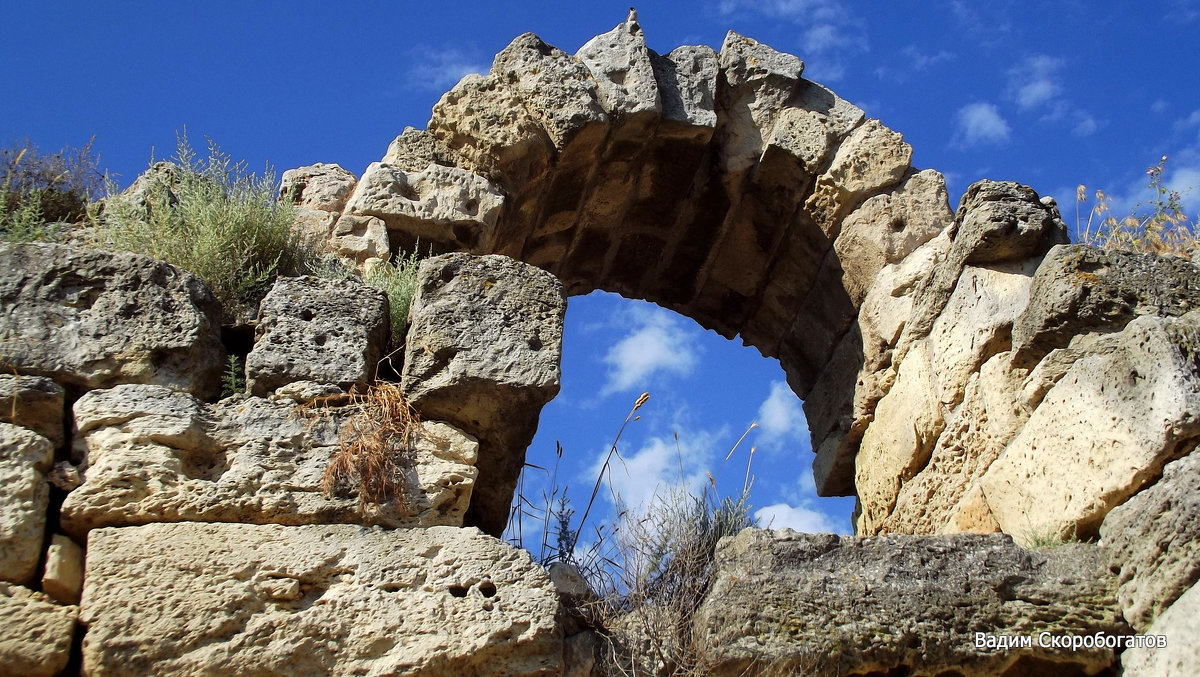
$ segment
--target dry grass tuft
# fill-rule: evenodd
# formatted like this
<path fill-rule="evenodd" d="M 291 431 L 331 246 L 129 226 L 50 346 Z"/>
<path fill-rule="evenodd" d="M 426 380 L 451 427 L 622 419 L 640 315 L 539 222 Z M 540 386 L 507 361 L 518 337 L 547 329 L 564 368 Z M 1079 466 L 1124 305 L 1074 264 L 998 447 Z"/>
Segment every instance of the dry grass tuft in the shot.
<path fill-rule="evenodd" d="M 348 420 L 341 430 L 339 448 L 332 456 L 322 476 L 321 489 L 327 497 L 350 492 L 358 493 L 360 509 L 366 510 L 370 504 L 378 505 L 394 498 L 407 507 L 408 503 L 405 493 L 404 470 L 412 466 L 413 449 L 421 430 L 419 417 L 404 398 L 397 383 L 379 383 L 369 387 L 365 394 L 347 395 L 348 404 L 357 405 L 361 410 Z"/>
<path fill-rule="evenodd" d="M 1163 155 L 1159 162 L 1145 171 L 1149 178 L 1148 187 L 1154 195 L 1149 199 L 1138 203 L 1128 216 L 1120 216 L 1113 212 L 1111 197 L 1100 190 L 1094 191 L 1095 203 L 1087 208 L 1088 192 L 1085 186 L 1079 185 L 1076 192 L 1076 229 L 1079 241 L 1102 249 L 1172 255 L 1191 260 L 1200 259 L 1200 232 L 1183 211 L 1182 195 L 1166 186 L 1163 178 L 1168 157 Z M 1081 206 L 1087 210 L 1087 221 L 1083 222 Z"/>

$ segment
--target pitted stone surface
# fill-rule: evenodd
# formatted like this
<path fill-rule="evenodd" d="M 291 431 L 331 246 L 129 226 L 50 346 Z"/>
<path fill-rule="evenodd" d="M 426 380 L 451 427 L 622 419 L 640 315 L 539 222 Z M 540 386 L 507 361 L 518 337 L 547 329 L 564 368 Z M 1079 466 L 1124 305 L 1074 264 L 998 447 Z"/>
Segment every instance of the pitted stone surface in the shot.
<path fill-rule="evenodd" d="M 441 527 L 389 531 L 345 525 L 301 526 L 187 523 L 100 529 L 90 534 L 82 620 L 89 627 L 83 646 L 84 670 L 89 674 L 119 675 L 282 674 L 456 676 L 549 676 L 562 674 L 562 634 L 555 621 L 560 603 L 546 573 L 523 551 L 471 529 Z"/>
<path fill-rule="evenodd" d="M 62 606 L 55 604 L 44 595 L 17 586 L 0 583 L 0 645 L 0 667 L 5 675 L 13 677 L 49 677 L 60 674 L 68 665 L 78 608 L 74 606 Z"/>
<path fill-rule="evenodd" d="M 285 171 L 281 178 L 280 198 L 289 200 L 297 207 L 328 212 L 342 212 L 358 180 L 353 174 L 336 164 L 324 163 L 315 164 Z"/>
<path fill-rule="evenodd" d="M 54 456 L 54 448 L 47 439 L 27 429 L 0 422 L 0 581 L 28 583 L 35 575 L 43 543 L 49 497 L 49 485 L 45 473 L 50 469 Z"/>
<path fill-rule="evenodd" d="M 356 490 L 340 489 L 330 498 L 320 491 L 323 474 L 359 406 L 325 407 L 310 403 L 308 411 L 297 411 L 294 401 L 235 396 L 209 406 L 187 395 L 155 386 L 123 386 L 89 392 L 74 405 L 78 452 L 86 458 L 85 482 L 66 497 L 61 514 L 63 530 L 82 541 L 93 528 L 184 521 L 296 524 L 335 523 L 379 524 L 388 527 L 462 524 L 476 474 L 477 446 L 476 441 L 443 422 L 425 421 L 411 451 L 396 449 L 403 472 L 398 491 L 381 504 L 361 506 Z"/>
<path fill-rule="evenodd" d="M 65 392 L 62 386 L 47 377 L 33 376 L 15 376 L 11 374 L 0 374 L 0 422 L 7 422 L 27 428 L 47 438 L 57 449 L 65 443 L 63 424 L 65 412 Z"/>
<path fill-rule="evenodd" d="M 254 395 L 265 395 L 286 384 L 302 380 L 337 384 L 346 388 L 373 380 L 390 332 L 390 320 L 388 302 L 385 292 L 352 280 L 329 280 L 305 276 L 297 278 L 279 278 L 261 303 L 254 347 L 246 358 L 247 387 Z"/>
<path fill-rule="evenodd" d="M 502 534 L 526 449 L 536 430 L 541 407 L 559 392 L 562 333 L 566 302 L 560 282 L 548 273 L 506 257 L 451 254 L 425 259 L 419 267 L 418 289 L 412 305 L 402 379 L 405 397 L 425 417 L 447 421 L 480 439 L 479 476 L 466 522 L 494 535 Z"/>
<path fill-rule="evenodd" d="M 1118 573 L 1118 594 L 1125 616 L 1133 627 L 1144 633 L 1157 617 L 1200 579 L 1200 455 L 1194 452 L 1185 457 L 1167 464 L 1157 482 L 1109 512 L 1101 528 L 1102 542 L 1108 547 L 1110 568 Z"/>
<path fill-rule="evenodd" d="M 154 383 L 178 388 L 208 399 L 218 393 L 225 352 L 220 340 L 220 308 L 214 297 L 198 278 L 176 267 L 140 255 L 70 248 L 59 244 L 0 244 L 0 356 L 23 374 L 41 375 L 80 389 L 105 388 L 122 383 Z"/>
<path fill-rule="evenodd" d="M 1115 663 L 1112 649 L 1082 649 L 1075 651 L 1038 647 L 1037 634 L 1128 634 L 1115 599 L 1115 584 L 1097 548 L 1087 545 L 1066 546 L 1044 551 L 1024 551 L 1003 535 L 910 536 L 869 539 L 748 529 L 718 544 L 715 583 L 698 612 L 694 636 L 708 659 L 705 674 L 717 676 L 751 674 L 858 675 L 871 674 L 957 674 L 982 677 L 1003 674 L 1093 674 Z M 1034 637 L 1031 648 L 975 648 L 975 633 Z"/>

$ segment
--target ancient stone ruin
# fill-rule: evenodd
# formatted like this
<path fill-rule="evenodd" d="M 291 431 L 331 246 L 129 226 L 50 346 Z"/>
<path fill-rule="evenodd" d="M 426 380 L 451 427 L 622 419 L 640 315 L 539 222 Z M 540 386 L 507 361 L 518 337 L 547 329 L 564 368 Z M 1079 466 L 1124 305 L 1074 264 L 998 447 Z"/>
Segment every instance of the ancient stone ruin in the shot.
<path fill-rule="evenodd" d="M 687 627 L 705 674 L 935 675 L 1197 674 L 1200 472 L 1200 269 L 1186 260 L 1071 246 L 1055 203 L 1014 182 L 979 181 L 952 212 L 941 174 L 914 168 L 904 138 L 803 75 L 803 61 L 731 32 L 722 46 L 650 51 L 637 21 L 628 20 L 569 55 L 526 33 L 497 55 L 489 74 L 467 76 L 437 103 L 426 130 L 405 129 L 360 178 L 335 165 L 313 165 L 285 173 L 282 191 L 299 205 L 298 225 L 359 266 L 421 243 L 439 254 L 423 263 L 396 387 L 421 417 L 390 495 L 367 503 L 352 484 L 325 491 L 321 483 L 346 434 L 372 418 L 370 391 L 389 339 L 387 296 L 358 282 L 282 277 L 260 306 L 244 370 L 249 392 L 218 399 L 226 355 L 220 307 L 191 273 L 141 256 L 46 244 L 0 245 L 0 421 L 0 674 L 599 675 L 606 628 L 588 626 L 569 610 L 583 596 L 499 538 L 541 407 L 557 394 L 565 296 L 602 289 L 659 303 L 779 360 L 805 407 L 816 455 L 811 461 L 821 494 L 857 496 L 856 537 L 749 530 L 717 546 L 714 582 Z M 1051 549 L 1025 550 L 1012 539 L 1080 541 Z M 678 665 L 625 665 L 629 674 L 668 674 Z"/>

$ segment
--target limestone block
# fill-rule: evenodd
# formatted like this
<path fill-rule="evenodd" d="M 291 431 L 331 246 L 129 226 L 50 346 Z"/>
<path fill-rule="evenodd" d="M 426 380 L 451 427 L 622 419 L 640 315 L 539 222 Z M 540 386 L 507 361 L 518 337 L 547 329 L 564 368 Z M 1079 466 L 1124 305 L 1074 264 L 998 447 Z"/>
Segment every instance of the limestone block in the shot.
<path fill-rule="evenodd" d="M 361 264 L 370 258 L 387 259 L 390 255 L 390 247 L 386 223 L 381 219 L 370 216 L 344 214 L 336 221 L 330 241 L 332 249 L 340 255 Z"/>
<path fill-rule="evenodd" d="M 90 535 L 82 620 L 89 626 L 83 646 L 85 672 L 108 675 L 285 674 L 357 675 L 361 674 L 541 676 L 561 675 L 563 640 L 555 619 L 560 604 L 545 572 L 523 551 L 471 529 L 441 527 L 389 531 L 345 525 L 291 527 L 267 525 L 185 523 L 96 530 Z"/>
<path fill-rule="evenodd" d="M 810 174 L 819 174 L 823 169 L 837 141 L 835 133 L 825 125 L 825 117 L 816 112 L 797 108 L 785 108 L 780 111 L 775 124 L 767 140 L 767 148 L 776 147 L 785 151 L 799 160 L 806 171 Z"/>
<path fill-rule="evenodd" d="M 855 482 L 862 511 L 856 533 L 875 534 L 883 520 L 891 513 L 901 486 L 925 467 L 936 442 L 946 424 L 943 408 L 938 398 L 937 377 L 934 372 L 927 345 L 923 342 L 913 347 L 900 367 L 894 385 L 876 406 L 873 420 L 864 433 L 855 463 Z"/>
<path fill-rule="evenodd" d="M 943 404 L 954 408 L 961 402 L 967 382 L 986 360 L 1009 348 L 1012 324 L 1029 299 L 1032 276 L 1036 260 L 986 267 L 967 266 L 963 270 L 955 287 L 942 312 L 935 321 L 928 337 L 931 358 L 938 382 L 938 396 Z"/>
<path fill-rule="evenodd" d="M 1110 554 L 1109 567 L 1118 573 L 1118 595 L 1126 618 L 1134 628 L 1144 632 L 1158 616 L 1200 578 L 1200 454 L 1193 453 L 1165 466 L 1160 480 L 1111 511 L 1105 519 L 1100 532 Z"/>
<path fill-rule="evenodd" d="M 743 172 L 753 166 L 762 154 L 780 110 L 795 94 L 805 65 L 799 58 L 776 50 L 755 40 L 730 31 L 723 42 L 718 58 L 721 75 L 726 86 L 718 89 L 717 104 L 717 133 L 720 144 L 722 169 L 731 173 Z"/>
<path fill-rule="evenodd" d="M 461 167 L 493 177 L 497 173 L 512 177 L 536 175 L 549 161 L 553 152 L 563 150 L 572 139 L 588 126 L 609 121 L 598 99 L 597 84 L 584 64 L 529 32 L 518 37 L 495 57 L 490 71 L 486 76 L 467 75 L 434 106 L 428 130 L 439 141 L 462 158 Z"/>
<path fill-rule="evenodd" d="M 68 665 L 78 608 L 73 606 L 60 606 L 51 602 L 46 596 L 21 587 L 0 583 L 0 626 L 4 629 L 0 636 L 0 672 L 11 677 L 51 677 L 62 672 Z"/>
<path fill-rule="evenodd" d="M 41 552 L 49 498 L 49 486 L 45 474 L 53 464 L 54 448 L 47 439 L 27 429 L 6 423 L 0 423 L 0 581 L 26 583 L 34 577 Z"/>
<path fill-rule="evenodd" d="M 390 144 L 382 160 L 382 164 L 394 166 L 406 172 L 421 172 L 431 164 L 452 167 L 457 166 L 457 157 L 430 133 L 426 130 L 420 130 L 407 125 L 402 132 Z"/>
<path fill-rule="evenodd" d="M 504 202 L 503 194 L 487 179 L 462 169 L 432 165 L 419 172 L 408 172 L 382 163 L 371 163 L 346 207 L 346 215 L 375 217 L 381 219 L 389 230 L 399 230 L 422 241 L 470 249 L 490 241 Z"/>
<path fill-rule="evenodd" d="M 64 388 L 47 377 L 0 374 L 0 422 L 7 422 L 27 428 L 46 438 L 57 448 L 65 443 L 63 424 L 65 411 Z"/>
<path fill-rule="evenodd" d="M 329 499 L 321 493 L 321 478 L 343 435 L 352 433 L 352 417 L 363 410 L 358 406 L 315 408 L 299 412 L 290 400 L 272 401 L 254 397 L 233 397 L 208 406 L 184 394 L 153 386 L 123 386 L 109 390 L 91 391 L 74 405 L 79 450 L 86 458 L 85 482 L 66 497 L 60 519 L 64 531 L 82 541 L 89 530 L 101 527 L 184 521 L 302 524 L 344 522 L 387 526 L 461 525 L 470 498 L 478 449 L 474 440 L 445 423 L 426 420 L 411 450 L 397 449 L 402 476 L 397 480 L 399 489 L 378 505 L 361 506 L 356 491 L 341 488 Z"/>
<path fill-rule="evenodd" d="M 964 263 L 984 264 L 1025 258 L 1043 253 L 1053 244 L 1062 244 L 1069 241 L 1057 207 L 1040 199 L 1031 188 L 1012 182 L 1000 182 L 983 180 L 971 185 L 962 197 L 956 216 L 955 248 L 964 252 Z"/>
<path fill-rule="evenodd" d="M 651 52 L 651 61 L 659 91 L 663 120 L 712 129 L 717 124 L 714 98 L 719 68 L 717 54 L 710 46 L 679 46 L 664 56 Z"/>
<path fill-rule="evenodd" d="M 843 218 L 856 206 L 866 198 L 900 182 L 910 168 L 912 149 L 899 133 L 889 129 L 877 120 L 871 119 L 854 129 L 837 150 L 830 166 L 817 180 L 817 187 L 806 203 L 806 208 L 828 237 L 833 238 L 837 236 Z"/>
<path fill-rule="evenodd" d="M 285 171 L 281 177 L 280 198 L 288 200 L 297 207 L 337 213 L 342 211 L 357 182 L 355 175 L 336 164 L 326 163 L 318 163 Z"/>
<path fill-rule="evenodd" d="M 1196 640 L 1200 635 L 1200 586 L 1193 586 L 1173 604 L 1144 632 L 1148 635 L 1166 636 L 1165 648 L 1135 647 L 1127 650 L 1121 655 L 1122 677 L 1189 677 L 1200 673 L 1200 645 Z"/>
<path fill-rule="evenodd" d="M 1158 475 L 1166 461 L 1182 452 L 1181 447 L 1200 435 L 1200 377 L 1193 357 L 1200 352 L 1200 311 L 1177 318 L 1140 317 L 1128 324 L 1103 352 L 1077 359 L 1044 398 L 1022 430 L 980 481 L 989 505 L 1006 533 L 1020 535 L 1073 532 L 1083 539 L 1095 534 L 1106 514 Z"/>
<path fill-rule="evenodd" d="M 42 590 L 46 595 L 63 604 L 77 605 L 80 601 L 83 585 L 84 563 L 84 550 L 69 538 L 60 534 L 55 534 L 47 553 L 45 569 L 42 579 Z"/>
<path fill-rule="evenodd" d="M 323 246 L 327 245 L 339 216 L 337 212 L 297 207 L 294 211 L 295 215 L 292 228 L 303 240 L 316 246 Z"/>
<path fill-rule="evenodd" d="M 802 78 L 793 97 L 786 103 L 790 107 L 818 113 L 822 118 L 825 125 L 839 142 L 866 119 L 863 110 L 838 96 L 825 86 Z"/>
<path fill-rule="evenodd" d="M 935 237 L 952 223 L 953 217 L 949 207 L 944 177 L 933 169 L 909 173 L 895 190 L 869 198 L 844 220 L 834 246 L 839 255 L 845 274 L 843 278 L 847 291 L 856 304 L 861 303 L 879 271 L 886 265 L 898 262 Z"/>
<path fill-rule="evenodd" d="M 1133 318 L 1141 315 L 1178 316 L 1200 307 L 1200 284 L 1196 283 L 1200 267 L 1183 259 L 1146 254 L 1103 250 L 1081 245 L 1065 245 L 1050 249 L 1035 275 L 1030 303 L 1013 326 L 1013 342 L 1020 358 L 1035 362 L 1052 349 L 1066 346 L 1072 337 L 1082 333 L 1118 331 Z"/>
<path fill-rule="evenodd" d="M 1004 535 L 859 538 L 747 529 L 717 545 L 715 583 L 695 617 L 695 638 L 710 662 L 704 674 L 716 676 L 757 674 L 756 669 L 770 669 L 769 674 L 839 675 L 856 674 L 963 674 L 975 676 L 1007 674 L 1094 674 L 1115 663 L 1112 649 L 1065 650 L 1038 647 L 1037 633 L 1083 634 L 1127 632 L 1114 598 L 1115 584 L 1095 546 L 1080 545 L 1035 552 L 1024 551 Z M 1035 637 L 1028 648 L 975 648 L 975 633 Z M 1026 670 L 1004 672 L 1019 662 Z"/>
<path fill-rule="evenodd" d="M 620 24 L 610 31 L 592 38 L 577 51 L 575 56 L 585 64 L 597 83 L 599 101 L 610 115 L 632 116 L 647 113 L 657 115 L 663 109 L 658 85 L 643 31 L 635 19 Z"/>
<path fill-rule="evenodd" d="M 260 304 L 258 325 L 255 332 L 255 345 L 246 358 L 247 385 L 250 392 L 262 396 L 290 382 L 303 380 L 337 384 L 345 388 L 372 381 L 388 340 L 391 323 L 387 296 L 383 291 L 360 283 L 356 280 L 332 280 L 306 276 L 295 278 L 280 277 Z"/>
<path fill-rule="evenodd" d="M 541 407 L 559 392 L 565 294 L 561 283 L 551 273 L 497 254 L 477 258 L 466 254 L 447 254 L 422 261 L 418 276 L 418 288 L 412 305 L 402 378 L 404 394 L 423 417 L 447 421 L 480 439 L 479 477 L 466 522 L 499 536 L 507 522 L 508 510 L 527 447 L 535 432 Z"/>
<path fill-rule="evenodd" d="M 56 244 L 0 244 L 0 339 L 0 355 L 23 374 L 46 376 L 64 385 L 85 389 L 110 387 L 122 383 L 154 383 L 183 389 L 205 398 L 218 394 L 225 353 L 220 340 L 220 306 L 198 277 L 173 266 L 141 255 L 69 248 Z"/>

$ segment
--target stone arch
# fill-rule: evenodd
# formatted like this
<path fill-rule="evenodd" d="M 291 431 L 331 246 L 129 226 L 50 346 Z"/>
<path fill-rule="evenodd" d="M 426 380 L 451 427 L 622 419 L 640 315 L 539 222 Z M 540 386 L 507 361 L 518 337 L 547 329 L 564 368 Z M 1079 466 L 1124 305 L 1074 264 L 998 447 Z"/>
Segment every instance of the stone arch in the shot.
<path fill-rule="evenodd" d="M 814 469 L 822 495 L 854 494 L 853 442 L 847 443 L 856 379 L 865 356 L 856 316 L 876 273 L 936 237 L 953 220 L 942 175 L 911 167 L 912 148 L 897 134 L 821 85 L 802 78 L 803 61 L 730 31 L 719 52 L 705 46 L 684 46 L 662 56 L 649 49 L 637 21 L 626 21 L 569 55 L 526 33 L 498 54 L 488 75 L 468 75 L 435 105 L 427 130 L 407 129 L 392 142 L 383 160 L 368 167 L 334 226 L 334 240 L 344 253 L 363 259 L 419 241 L 435 250 L 508 255 L 556 274 L 570 295 L 601 289 L 657 303 L 780 360 L 791 387 L 804 401 L 817 455 Z"/>

